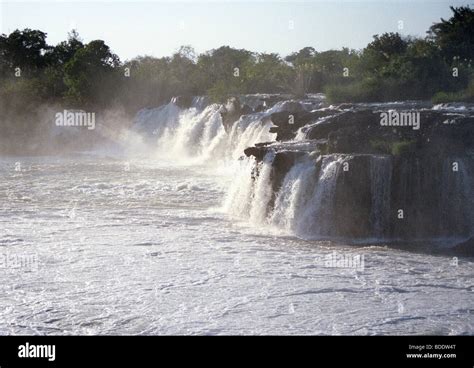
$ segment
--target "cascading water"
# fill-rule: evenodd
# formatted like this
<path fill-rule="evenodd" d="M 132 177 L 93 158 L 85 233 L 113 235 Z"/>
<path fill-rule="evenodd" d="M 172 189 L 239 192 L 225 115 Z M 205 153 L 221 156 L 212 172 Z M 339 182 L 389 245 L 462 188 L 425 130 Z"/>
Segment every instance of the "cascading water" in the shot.
<path fill-rule="evenodd" d="M 306 155 L 297 160 L 284 176 L 280 185 L 276 183 L 277 171 L 274 161 L 275 153 L 270 151 L 260 163 L 250 157 L 241 163 L 239 174 L 233 182 L 228 193 L 225 208 L 232 216 L 249 219 L 251 223 L 266 224 L 280 231 L 306 239 L 343 239 L 373 243 L 394 240 L 402 240 L 404 235 L 420 240 L 455 237 L 459 240 L 473 235 L 472 186 L 468 163 L 461 159 L 457 159 L 459 171 L 453 174 L 451 167 L 454 159 L 446 159 L 445 167 L 437 185 L 433 178 L 433 168 L 415 160 L 400 167 L 402 178 L 406 175 L 405 180 L 393 181 L 394 169 L 393 157 L 386 155 L 361 155 L 357 156 L 337 154 L 320 156 L 315 159 L 314 155 Z M 397 208 L 403 208 L 408 219 L 398 219 Z M 343 169 L 345 163 L 351 163 L 352 177 Z M 426 194 L 427 182 L 433 182 L 432 193 Z"/>
<path fill-rule="evenodd" d="M 319 174 L 314 161 L 305 157 L 301 162 L 296 163 L 286 175 L 274 201 L 274 206 L 270 205 L 272 194 L 272 162 L 275 154 L 268 153 L 262 162 L 258 163 L 250 159 L 242 166 L 243 172 L 233 184 L 229 192 L 225 207 L 233 214 L 245 218 L 249 218 L 254 223 L 265 223 L 284 231 L 295 234 L 303 238 L 318 238 L 327 237 L 334 234 L 333 224 L 336 216 L 334 205 L 334 199 L 338 174 L 343 158 L 339 156 L 331 156 L 323 157 Z"/>
<path fill-rule="evenodd" d="M 273 193 L 272 192 L 271 178 L 272 172 L 272 164 L 274 157 L 274 153 L 270 152 L 264 158 L 262 162 L 257 163 L 252 159 L 248 158 L 240 161 L 239 166 L 238 174 L 231 184 L 224 205 L 224 210 L 233 216 L 243 219 L 250 219 L 252 223 L 265 224 L 267 221 L 267 209 Z"/>
<path fill-rule="evenodd" d="M 260 167 L 258 175 L 255 180 L 251 194 L 249 216 L 250 221 L 254 223 L 263 223 L 266 221 L 267 209 L 273 193 L 271 183 L 272 167 L 271 165 L 274 158 L 274 153 L 270 151 L 264 158 L 262 163 L 260 163 Z"/>
<path fill-rule="evenodd" d="M 256 143 L 263 142 L 268 142 L 275 139 L 275 134 L 269 133 L 269 129 L 272 124 L 270 122 L 266 123 L 262 122 L 263 117 L 267 114 L 258 113 L 256 114 L 242 116 L 238 121 L 234 123 L 225 143 L 228 153 L 227 157 L 231 159 L 236 159 L 241 156 L 245 148 L 252 146 Z"/>
<path fill-rule="evenodd" d="M 304 207 L 311 199 L 315 185 L 316 171 L 315 163 L 310 160 L 303 160 L 292 167 L 292 168 L 286 176 L 276 199 L 274 210 L 270 217 L 270 223 L 291 233 L 297 232 L 299 226 L 299 222 L 301 219 L 301 211 Z"/>
<path fill-rule="evenodd" d="M 425 114 L 420 132 L 400 128 L 396 133 L 379 128 L 378 115 L 371 126 L 371 112 L 350 113 L 297 135 L 299 140 L 290 140 L 296 129 L 282 124 L 272 130 L 289 134 L 275 143 L 267 117 L 285 106 L 282 102 L 265 111 L 220 116 L 220 105 L 207 105 L 206 99 L 195 99 L 189 108 L 187 99 L 175 99 L 173 103 L 137 114 L 135 127 L 121 137 L 121 130 L 109 132 L 119 154 L 82 152 L 62 157 L 3 157 L 0 163 L 1 230 L 0 245 L 4 262 L 0 274 L 2 334 L 124 334 L 141 335 L 164 334 L 421 334 L 473 334 L 472 301 L 472 261 L 472 243 L 466 239 L 473 235 L 474 166 L 468 126 L 473 120 L 464 119 L 446 126 L 439 112 Z M 455 257 L 441 257 L 366 245 L 403 239 L 410 249 L 416 249 L 414 240 L 429 239 L 427 250 L 454 237 L 463 238 Z M 362 247 L 334 246 L 316 239 L 359 242 Z M 291 106 L 277 115 L 281 123 L 295 109 L 304 116 L 308 114 Z M 373 141 L 390 152 L 368 152 Z M 397 218 L 398 209 L 403 209 L 404 218 Z M 225 195 L 224 212 L 219 210 Z M 442 132 L 429 131 L 431 125 Z M 306 128 L 315 122 L 308 118 Z M 274 141 L 254 146 L 259 141 Z M 317 240 L 309 243 L 298 238 Z"/>
<path fill-rule="evenodd" d="M 302 212 L 302 217 L 298 224 L 297 233 L 307 237 L 325 237 L 334 235 L 333 225 L 335 222 L 335 212 L 334 208 L 335 202 L 335 192 L 338 175 L 343 158 L 331 155 L 322 158 L 321 169 L 312 194 L 310 200 L 306 202 Z"/>
<path fill-rule="evenodd" d="M 381 240 L 387 236 L 387 230 L 389 227 L 390 215 L 391 211 L 390 204 L 391 182 L 392 174 L 392 163 L 389 156 L 372 156 L 370 163 L 370 182 L 371 188 L 372 208 L 370 216 L 370 222 L 372 226 L 374 239 Z"/>
<path fill-rule="evenodd" d="M 139 111 L 135 120 L 134 130 L 145 135 L 145 139 L 159 156 L 188 159 L 194 159 L 201 162 L 206 162 L 212 159 L 219 162 L 234 160 L 241 156 L 244 149 L 259 142 L 272 141 L 276 135 L 269 132 L 270 123 L 261 122 L 266 113 L 258 113 L 242 116 L 233 123 L 228 133 L 224 127 L 221 115 L 222 106 L 218 104 L 213 104 L 203 107 L 203 100 L 196 100 L 190 108 L 182 109 L 172 102 L 157 109 Z"/>
<path fill-rule="evenodd" d="M 283 232 L 307 239 L 333 239 L 340 238 L 373 242 L 408 239 L 425 240 L 432 238 L 470 237 L 473 233 L 472 159 L 458 158 L 458 171 L 454 174 L 450 167 L 454 159 L 450 158 L 442 165 L 435 159 L 421 157 L 410 160 L 400 160 L 390 154 L 323 154 L 318 151 L 317 144 L 325 144 L 324 139 L 312 139 L 314 146 L 282 168 L 274 161 L 277 154 L 290 157 L 292 150 L 303 150 L 311 129 L 320 126 L 328 127 L 334 117 L 343 115 L 339 110 L 328 116 L 318 117 L 298 130 L 288 151 L 268 150 L 261 159 L 241 158 L 244 150 L 260 142 L 275 141 L 275 134 L 269 132 L 272 123 L 268 116 L 293 107 L 294 101 L 280 101 L 263 111 L 238 115 L 233 122 L 223 121 L 223 105 L 209 104 L 199 97 L 187 108 L 180 108 L 175 101 L 156 109 L 141 111 L 137 116 L 134 130 L 144 136 L 149 145 L 160 157 L 167 156 L 175 160 L 197 163 L 212 163 L 232 171 L 233 179 L 228 187 L 223 209 L 233 217 L 244 219 L 253 224 L 268 225 Z M 402 208 L 407 218 L 397 220 L 396 213 Z M 342 165 L 350 162 L 351 169 L 346 172 Z M 247 102 L 256 108 L 259 103 L 251 99 Z M 429 193 L 425 189 L 431 185 Z"/>

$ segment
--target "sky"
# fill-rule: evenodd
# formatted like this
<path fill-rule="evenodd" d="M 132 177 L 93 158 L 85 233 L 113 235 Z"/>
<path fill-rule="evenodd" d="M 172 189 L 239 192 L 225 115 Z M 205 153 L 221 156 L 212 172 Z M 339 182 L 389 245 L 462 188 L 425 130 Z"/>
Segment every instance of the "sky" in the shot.
<path fill-rule="evenodd" d="M 159 57 L 172 55 L 182 45 L 190 45 L 199 53 L 224 45 L 259 52 L 275 52 L 285 56 L 306 46 L 312 46 L 318 51 L 345 47 L 360 49 L 372 40 L 373 35 L 385 32 L 399 32 L 404 35 L 423 36 L 432 24 L 451 15 L 450 5 L 474 5 L 474 1 L 379 0 L 375 1 L 319 1 L 315 0 L 297 1 L 162 1 L 158 0 L 138 1 L 16 1 L 0 0 L 0 33 L 8 34 L 16 29 L 28 28 L 41 30 L 47 33 L 49 44 L 54 45 L 67 38 L 67 33 L 72 29 L 76 29 L 85 43 L 95 39 L 103 39 L 123 61 L 141 55 L 149 55 Z"/>

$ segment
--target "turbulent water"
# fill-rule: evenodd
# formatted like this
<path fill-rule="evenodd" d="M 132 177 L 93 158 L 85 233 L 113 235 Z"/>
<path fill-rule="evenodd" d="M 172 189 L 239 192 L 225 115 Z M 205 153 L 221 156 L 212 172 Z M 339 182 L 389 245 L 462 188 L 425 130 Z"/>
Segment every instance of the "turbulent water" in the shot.
<path fill-rule="evenodd" d="M 58 157 L 16 157 L 0 159 L 0 334 L 474 334 L 474 292 L 472 259 L 395 250 L 384 246 L 351 246 L 310 239 L 314 230 L 305 218 L 319 218 L 317 233 L 331 235 L 330 203 L 334 190 L 335 172 L 342 167 L 336 157 L 326 158 L 318 174 L 319 186 L 310 184 L 315 168 L 303 161 L 294 166 L 286 176 L 278 196 L 272 199 L 265 162 L 273 159 L 266 156 L 255 184 L 252 179 L 252 160 L 238 160 L 244 148 L 257 142 L 270 140 L 274 137 L 260 120 L 267 112 L 241 118 L 226 133 L 216 105 L 182 110 L 171 104 L 158 109 L 141 111 L 134 129 L 123 138 L 128 143 L 119 154 L 101 151 Z M 386 199 L 382 183 L 373 183 L 378 198 L 373 207 L 379 212 Z M 387 166 L 375 160 L 371 169 L 381 181 Z M 376 228 L 382 229 L 384 218 L 375 213 Z M 266 213 L 266 203 L 275 201 L 271 216 Z"/>

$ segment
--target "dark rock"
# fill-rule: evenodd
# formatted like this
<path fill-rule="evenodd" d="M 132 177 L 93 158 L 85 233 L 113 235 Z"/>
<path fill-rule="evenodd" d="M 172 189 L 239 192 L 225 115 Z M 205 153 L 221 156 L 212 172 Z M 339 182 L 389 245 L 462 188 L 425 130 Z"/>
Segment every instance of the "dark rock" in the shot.
<path fill-rule="evenodd" d="M 240 113 L 242 114 L 240 115 L 244 115 L 249 114 L 254 112 L 254 110 L 249 106 L 245 104 L 241 107 Z"/>
<path fill-rule="evenodd" d="M 267 154 L 272 153 L 271 170 L 272 198 L 267 208 L 271 211 L 287 174 L 298 163 L 314 165 L 315 170 L 306 171 L 311 177 L 305 176 L 306 180 L 313 180 L 315 186 L 328 184 L 320 176 L 321 170 L 328 168 L 323 163 L 337 163 L 337 169 L 331 172 L 331 195 L 326 204 L 332 210 L 324 212 L 325 218 L 314 218 L 314 227 L 328 238 L 382 242 L 386 244 L 408 244 L 408 249 L 429 249 L 440 252 L 444 250 L 470 256 L 474 255 L 474 217 L 473 213 L 474 195 L 474 114 L 467 112 L 463 114 L 436 110 L 418 110 L 420 117 L 420 128 L 414 130 L 412 126 L 381 126 L 381 113 L 389 110 L 370 110 L 365 107 L 342 111 L 338 109 L 324 109 L 310 112 L 302 111 L 295 105 L 291 109 L 273 114 L 269 117 L 274 125 L 270 131 L 276 133 L 278 142 L 261 143 L 244 150 L 245 155 L 256 157 L 255 174 L 256 178 Z M 455 246 L 438 248 L 433 239 L 470 239 Z M 300 127 L 306 132 L 306 141 L 291 141 Z M 458 163 L 459 171 L 452 170 L 453 163 Z M 349 170 L 342 170 L 342 164 L 348 164 Z M 289 124 L 290 115 L 294 116 L 294 124 Z M 321 222 L 326 222 L 332 226 L 320 226 Z"/>
<path fill-rule="evenodd" d="M 254 156 L 255 157 L 257 161 L 262 161 L 264 157 L 267 152 L 267 149 L 260 147 L 255 146 L 253 147 L 245 148 L 244 153 L 247 157 L 252 156 Z"/>
<path fill-rule="evenodd" d="M 227 103 L 222 107 L 220 112 L 225 130 L 228 132 L 230 131 L 233 124 L 243 115 L 249 114 L 253 112 L 253 109 L 249 106 L 245 104 L 241 105 L 239 99 L 233 97 L 228 99 Z"/>
<path fill-rule="evenodd" d="M 183 109 L 190 108 L 192 105 L 194 96 L 185 95 L 183 96 L 176 96 L 172 98 L 171 102 Z"/>
<path fill-rule="evenodd" d="M 461 243 L 455 245 L 452 249 L 452 251 L 459 255 L 463 256 L 474 257 L 474 237 L 471 237 L 471 238 Z"/>
<path fill-rule="evenodd" d="M 311 122 L 313 122 L 320 118 L 332 115 L 336 112 L 332 110 L 320 110 L 311 112 L 303 111 L 284 111 L 273 113 L 270 117 L 270 119 L 275 126 L 271 128 L 270 132 L 277 133 L 276 141 L 281 141 L 294 139 L 299 129 Z"/>
<path fill-rule="evenodd" d="M 258 105 L 254 110 L 256 112 L 261 112 L 267 109 L 267 106 L 264 104 L 260 104 L 262 105 Z"/>
<path fill-rule="evenodd" d="M 362 239 L 383 239 L 387 242 L 394 241 L 423 241 L 440 238 L 464 238 L 472 235 L 472 190 L 466 187 L 467 175 L 471 175 L 474 170 L 474 160 L 469 157 L 463 157 L 387 155 L 381 156 L 370 154 L 340 154 L 311 157 L 308 151 L 287 149 L 293 145 L 289 143 L 285 145 L 269 144 L 245 149 L 245 154 L 255 156 L 260 163 L 268 152 L 273 152 L 274 158 L 272 163 L 271 180 L 273 195 L 268 208 L 269 212 L 286 176 L 294 165 L 304 159 L 313 160 L 316 166 L 320 165 L 323 157 L 342 157 L 343 161 L 337 169 L 334 196 L 329 204 L 332 208 L 331 217 L 326 220 L 333 225 L 322 235 L 353 240 Z M 462 168 L 459 172 L 452 172 L 451 163 L 457 161 Z M 457 247 L 457 250 L 472 251 L 469 244 Z M 341 169 L 345 163 L 349 166 L 347 171 Z M 380 208 L 376 211 L 376 202 Z M 399 210 L 403 210 L 401 219 Z"/>
<path fill-rule="evenodd" d="M 416 130 L 409 126 L 384 126 L 380 125 L 381 111 L 360 110 L 358 111 L 347 111 L 330 116 L 322 121 L 307 127 L 305 136 L 309 139 L 328 139 L 328 153 L 375 153 L 398 154 L 399 149 L 405 149 L 407 153 L 422 152 L 433 155 L 461 154 L 474 146 L 474 116 L 459 116 L 433 111 L 420 111 L 420 129 Z"/>
<path fill-rule="evenodd" d="M 354 104 L 347 103 L 343 103 L 339 105 L 338 104 L 337 109 L 343 110 L 350 109 L 354 107 Z"/>

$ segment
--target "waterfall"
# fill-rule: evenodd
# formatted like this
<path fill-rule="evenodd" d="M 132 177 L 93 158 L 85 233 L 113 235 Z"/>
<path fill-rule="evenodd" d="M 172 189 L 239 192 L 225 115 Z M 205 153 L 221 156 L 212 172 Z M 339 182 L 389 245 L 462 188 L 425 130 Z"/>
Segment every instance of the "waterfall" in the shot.
<path fill-rule="evenodd" d="M 279 182 L 282 168 L 275 164 L 275 151 L 269 150 L 261 163 L 250 157 L 240 162 L 240 169 L 227 195 L 226 210 L 230 215 L 248 220 L 253 224 L 265 224 L 285 233 L 308 239 L 334 239 L 341 238 L 371 242 L 410 239 L 424 240 L 454 238 L 460 239 L 472 236 L 474 227 L 471 162 L 460 158 L 442 161 L 416 158 L 410 161 L 403 161 L 394 166 L 394 158 L 389 155 L 358 155 L 336 154 L 320 156 L 313 154 L 304 155 L 295 161 Z M 398 220 L 396 211 L 399 207 L 405 210 L 405 219 Z M 344 172 L 343 165 L 350 162 L 351 172 Z M 453 173 L 452 162 L 458 162 L 458 171 Z M 291 151 L 283 152 L 278 155 L 291 155 Z"/>
<path fill-rule="evenodd" d="M 253 158 L 246 158 L 236 162 L 233 167 L 234 167 L 235 176 L 231 183 L 224 200 L 223 209 L 225 212 L 236 218 L 248 218 L 250 210 L 250 206 L 252 202 L 255 177 L 254 176 L 257 164 Z"/>
<path fill-rule="evenodd" d="M 316 167 L 313 160 L 305 159 L 293 166 L 284 179 L 282 186 L 276 198 L 273 212 L 270 217 L 270 223 L 274 226 L 291 233 L 298 231 L 301 215 L 306 205 L 311 199 L 316 182 Z"/>
<path fill-rule="evenodd" d="M 242 169 L 228 192 L 224 208 L 231 214 L 243 218 L 250 219 L 250 223 L 267 224 L 279 230 L 290 234 L 292 233 L 304 238 L 320 238 L 329 236 L 334 233 L 333 225 L 336 214 L 334 206 L 335 200 L 335 192 L 338 174 L 343 157 L 327 156 L 322 159 L 321 166 L 319 173 L 314 160 L 306 157 L 295 164 L 285 176 L 281 186 L 276 194 L 273 206 L 271 204 L 273 186 L 272 165 L 275 154 L 269 151 L 262 162 L 256 163 L 254 159 L 249 159 L 239 167 Z"/>
<path fill-rule="evenodd" d="M 392 170 L 392 162 L 390 156 L 374 156 L 371 157 L 370 164 L 371 206 L 370 221 L 374 238 L 380 240 L 386 237 L 390 219 L 391 210 L 390 202 Z"/>
<path fill-rule="evenodd" d="M 242 155 L 244 149 L 257 143 L 274 140 L 275 134 L 269 133 L 271 122 L 264 123 L 262 119 L 270 113 L 256 113 L 242 116 L 233 123 L 229 132 L 224 129 L 221 114 L 222 105 L 217 104 L 205 105 L 202 99 L 196 98 L 190 108 L 181 109 L 172 102 L 168 104 L 155 109 L 146 109 L 139 112 L 135 118 L 134 131 L 142 134 L 149 146 L 158 156 L 205 162 L 212 160 L 222 162 L 238 159 Z"/>
<path fill-rule="evenodd" d="M 246 159 L 240 166 L 241 170 L 229 190 L 224 207 L 231 215 L 249 220 L 254 224 L 267 224 L 287 233 L 294 233 L 304 238 L 325 237 L 333 234 L 332 225 L 335 217 L 334 206 L 334 198 L 338 173 L 342 161 L 341 157 L 328 156 L 323 158 L 319 175 L 314 160 L 306 158 L 295 164 L 285 176 L 276 196 L 273 207 L 270 204 L 273 194 L 272 175 L 272 165 L 275 155 L 270 151 L 264 158 L 262 162 L 257 163 L 254 159 Z"/>
<path fill-rule="evenodd" d="M 269 129 L 272 124 L 271 122 L 263 123 L 261 119 L 268 114 L 257 113 L 255 114 L 241 116 L 239 120 L 234 123 L 225 143 L 227 147 L 228 157 L 232 159 L 235 159 L 241 156 L 245 148 L 253 146 L 255 143 L 264 142 L 269 142 L 275 139 L 276 134 L 269 133 Z"/>
<path fill-rule="evenodd" d="M 173 103 L 169 103 L 169 104 L 161 106 L 157 108 L 140 110 L 136 115 L 133 130 L 137 132 L 143 133 L 143 135 L 150 139 L 162 136 L 164 134 L 165 130 L 177 125 L 180 109 L 178 106 Z"/>
<path fill-rule="evenodd" d="M 195 98 L 189 108 L 179 108 L 174 101 L 155 109 L 142 110 L 137 115 L 133 131 L 143 136 L 149 147 L 159 156 L 196 163 L 216 163 L 232 174 L 222 209 L 232 217 L 241 219 L 253 225 L 266 226 L 306 239 L 346 239 L 370 242 L 466 238 L 474 234 L 473 162 L 469 155 L 461 157 L 443 157 L 424 155 L 408 156 L 370 153 L 346 154 L 337 153 L 321 155 L 316 141 L 307 138 L 308 128 L 328 122 L 331 117 L 322 117 L 300 128 L 294 140 L 264 146 L 261 157 L 243 157 L 244 150 L 261 142 L 274 142 L 276 135 L 269 132 L 272 122 L 267 117 L 288 107 L 288 101 L 281 101 L 266 110 L 242 115 L 234 121 L 223 122 L 221 104 L 209 104 L 202 98 Z M 258 106 L 260 95 L 249 99 Z M 403 209 L 404 217 L 397 218 L 399 209 Z M 452 167 L 455 161 L 458 168 L 454 171 Z M 350 165 L 350 170 L 345 170 L 346 163 Z M 307 146 L 300 144 L 307 141 Z"/>
<path fill-rule="evenodd" d="M 275 156 L 273 152 L 268 152 L 260 165 L 261 166 L 255 179 L 254 188 L 252 195 L 249 216 L 251 223 L 257 223 L 261 224 L 265 223 L 268 212 L 268 206 L 272 196 L 271 173 L 272 175 L 272 163 Z"/>
<path fill-rule="evenodd" d="M 161 155 L 170 155 L 180 157 L 191 157 L 202 156 L 208 147 L 212 145 L 214 139 L 218 140 L 222 138 L 225 132 L 223 128 L 218 105 L 210 105 L 201 111 L 195 108 L 186 109 L 178 112 L 178 116 L 176 120 L 176 124 L 166 126 L 163 133 L 157 140 L 157 149 Z"/>
<path fill-rule="evenodd" d="M 254 223 L 262 224 L 266 223 L 268 205 L 271 199 L 272 195 L 271 175 L 274 156 L 274 152 L 268 152 L 265 156 L 262 162 L 257 163 L 254 159 L 250 158 L 240 160 L 239 165 L 240 169 L 227 194 L 224 206 L 224 210 L 236 217 L 243 219 L 249 220 Z"/>
<path fill-rule="evenodd" d="M 308 201 L 306 201 L 301 212 L 301 217 L 297 224 L 296 233 L 302 237 L 311 238 L 323 238 L 335 235 L 334 230 L 334 225 L 336 220 L 335 205 L 335 198 L 336 186 L 341 164 L 344 160 L 343 156 L 334 155 L 322 156 L 321 168 L 312 193 Z"/>

